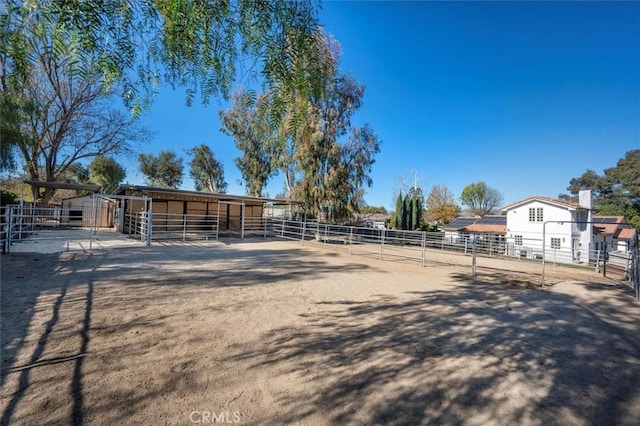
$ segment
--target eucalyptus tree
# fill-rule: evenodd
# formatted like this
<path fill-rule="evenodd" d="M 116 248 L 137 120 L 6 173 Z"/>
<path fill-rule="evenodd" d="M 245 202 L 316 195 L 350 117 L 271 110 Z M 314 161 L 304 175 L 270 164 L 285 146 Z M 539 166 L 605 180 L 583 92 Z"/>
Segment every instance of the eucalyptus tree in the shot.
<path fill-rule="evenodd" d="M 224 178 L 224 168 L 221 162 L 216 159 L 210 147 L 205 144 L 201 144 L 187 151 L 192 157 L 190 164 L 190 175 L 194 181 L 195 189 L 199 191 L 222 193 L 226 193 L 227 188 L 227 184 Z"/>
<path fill-rule="evenodd" d="M 261 196 L 269 178 L 276 174 L 275 166 L 277 159 L 274 131 L 269 122 L 261 112 L 262 102 L 267 102 L 265 95 L 258 97 L 256 107 L 252 94 L 239 89 L 232 96 L 233 103 L 229 109 L 220 112 L 221 124 L 221 131 L 234 139 L 236 148 L 243 154 L 234 160 L 243 177 L 248 195 Z"/>

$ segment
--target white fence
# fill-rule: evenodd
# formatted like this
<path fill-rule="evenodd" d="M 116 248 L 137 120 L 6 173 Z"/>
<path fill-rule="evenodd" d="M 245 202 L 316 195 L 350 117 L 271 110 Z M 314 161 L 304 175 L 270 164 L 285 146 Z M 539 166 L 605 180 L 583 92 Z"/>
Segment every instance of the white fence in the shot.
<path fill-rule="evenodd" d="M 472 264 L 475 272 L 476 257 L 509 259 L 529 264 L 540 264 L 544 283 L 544 263 L 563 264 L 577 264 L 630 282 L 640 300 L 639 290 L 638 251 L 632 253 L 608 252 L 604 250 L 591 250 L 588 261 L 578 262 L 573 253 L 551 247 L 542 247 L 541 240 L 519 241 L 519 245 L 506 243 L 503 236 L 492 234 L 479 234 L 453 235 L 439 232 L 403 231 L 361 227 L 335 225 L 310 221 L 305 222 L 271 218 L 225 218 L 224 225 L 217 215 L 143 213 L 128 213 L 121 217 L 116 216 L 113 226 L 131 237 L 149 245 L 154 241 L 165 240 L 217 240 L 221 234 L 243 238 L 247 237 L 280 238 L 304 242 L 313 240 L 346 252 L 390 260 L 394 259 L 416 262 L 424 266 L 428 263 Z M 41 231 L 71 229 L 78 231 L 73 238 L 86 240 L 90 249 L 93 241 L 98 237 L 100 230 L 96 225 L 99 212 L 95 208 L 93 215 L 72 215 L 59 208 L 48 209 L 22 206 L 6 206 L 0 227 L 3 252 L 8 252 L 12 243 L 27 238 L 67 239 L 68 248 L 68 234 L 49 233 L 44 236 Z M 447 253 L 447 257 L 435 256 L 435 253 Z"/>
<path fill-rule="evenodd" d="M 395 259 L 415 262 L 424 266 L 428 264 L 445 264 L 470 265 L 475 275 L 476 257 L 509 260 L 512 270 L 517 270 L 517 262 L 528 265 L 537 264 L 544 284 L 545 265 L 571 265 L 588 269 L 628 283 L 633 287 L 637 297 L 640 301 L 639 289 L 638 252 L 632 253 L 608 252 L 604 249 L 590 251 L 588 260 L 579 261 L 573 252 L 542 245 L 542 239 L 538 240 L 519 241 L 518 245 L 506 243 L 502 236 L 493 234 L 468 234 L 461 237 L 446 234 L 441 232 L 403 231 L 334 225 L 315 222 L 305 222 L 271 219 L 269 226 L 269 234 L 276 237 L 303 242 L 313 240 L 328 245 L 337 250 L 389 260 Z"/>

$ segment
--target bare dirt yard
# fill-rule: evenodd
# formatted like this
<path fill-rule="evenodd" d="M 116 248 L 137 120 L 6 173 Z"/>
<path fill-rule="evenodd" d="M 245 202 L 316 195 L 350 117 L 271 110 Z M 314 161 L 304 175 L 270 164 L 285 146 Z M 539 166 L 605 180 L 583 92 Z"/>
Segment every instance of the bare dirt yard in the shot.
<path fill-rule="evenodd" d="M 482 267 L 474 280 L 468 267 L 389 262 L 330 250 L 313 243 L 232 240 L 226 242 L 171 244 L 55 254 L 13 253 L 1 256 L 1 336 L 2 364 L 0 409 L 3 425 L 78 424 L 106 425 L 127 424 L 336 424 L 603 425 L 607 424 L 638 425 L 640 417 L 640 306 L 625 287 L 575 269 L 550 268 L 550 287 L 540 290 L 535 276 Z"/>

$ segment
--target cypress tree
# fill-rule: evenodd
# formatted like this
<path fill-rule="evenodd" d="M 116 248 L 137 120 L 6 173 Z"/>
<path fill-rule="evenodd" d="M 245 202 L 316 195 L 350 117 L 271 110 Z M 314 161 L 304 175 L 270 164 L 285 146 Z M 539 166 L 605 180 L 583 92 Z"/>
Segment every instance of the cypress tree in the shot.
<path fill-rule="evenodd" d="M 421 198 L 417 195 L 412 196 L 412 229 L 419 229 L 421 224 L 422 207 Z"/>
<path fill-rule="evenodd" d="M 403 202 L 402 217 L 401 230 L 405 230 L 409 229 L 409 226 L 411 218 L 410 207 L 410 198 L 407 194 L 404 198 Z"/>
<path fill-rule="evenodd" d="M 403 210 L 403 202 L 402 193 L 400 192 L 397 198 L 396 203 L 396 210 L 394 220 L 395 218 L 394 225 L 395 229 L 401 229 L 402 224 Z"/>

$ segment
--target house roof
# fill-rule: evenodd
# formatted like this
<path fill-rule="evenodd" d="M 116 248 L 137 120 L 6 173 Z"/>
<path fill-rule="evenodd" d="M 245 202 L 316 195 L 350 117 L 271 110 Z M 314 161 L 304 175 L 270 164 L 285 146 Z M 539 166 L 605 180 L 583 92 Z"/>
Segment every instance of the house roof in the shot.
<path fill-rule="evenodd" d="M 210 198 L 222 201 L 240 202 L 244 201 L 265 203 L 284 204 L 295 204 L 295 202 L 291 202 L 283 199 L 267 198 L 263 197 L 243 196 L 218 193 L 191 191 L 137 185 L 122 185 L 116 190 L 116 194 L 124 194 L 127 190 L 139 192 L 144 195 L 150 192 L 155 193 L 160 193 L 168 195 L 175 195 Z"/>
<path fill-rule="evenodd" d="M 593 216 L 593 226 L 594 234 L 599 235 L 612 235 L 617 231 L 615 230 L 621 229 L 620 225 L 626 225 L 624 217 L 620 216 Z"/>
<path fill-rule="evenodd" d="M 445 231 L 456 231 L 482 233 L 491 233 L 502 234 L 506 233 L 506 216 L 500 215 L 488 215 L 481 217 L 461 217 L 457 218 L 452 222 L 444 227 Z"/>
<path fill-rule="evenodd" d="M 614 238 L 621 240 L 631 240 L 636 238 L 636 230 L 628 225 L 624 217 L 622 216 L 593 216 L 593 231 L 594 235 L 612 236 Z"/>
<path fill-rule="evenodd" d="M 447 231 L 456 231 L 461 230 L 467 226 L 471 225 L 475 222 L 477 218 L 471 217 L 458 217 L 448 224 L 443 227 Z"/>
<path fill-rule="evenodd" d="M 613 237 L 619 240 L 635 240 L 636 238 L 636 229 L 632 228 L 621 228 L 623 229 L 619 229 L 614 233 Z"/>
<path fill-rule="evenodd" d="M 515 202 L 507 205 L 502 208 L 502 211 L 507 211 L 526 204 L 536 201 L 544 203 L 553 205 L 571 210 L 575 210 L 583 208 L 576 203 L 568 202 L 557 199 L 552 198 L 538 195 L 536 195 Z"/>

